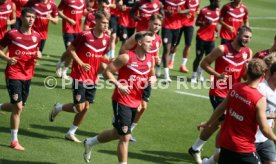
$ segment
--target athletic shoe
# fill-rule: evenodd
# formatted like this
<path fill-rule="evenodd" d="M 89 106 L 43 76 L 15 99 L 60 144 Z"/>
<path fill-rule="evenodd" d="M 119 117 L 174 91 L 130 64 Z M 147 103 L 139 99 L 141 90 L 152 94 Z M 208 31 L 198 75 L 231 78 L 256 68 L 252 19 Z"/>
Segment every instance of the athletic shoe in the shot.
<path fill-rule="evenodd" d="M 161 75 L 161 68 L 162 67 L 158 66 L 156 68 L 156 77 L 160 77 Z"/>
<path fill-rule="evenodd" d="M 201 164 L 202 162 L 201 155 L 200 151 L 196 151 L 191 148 L 193 147 L 190 147 L 188 151 L 188 152 L 194 159 L 197 164 Z"/>
<path fill-rule="evenodd" d="M 164 79 L 164 83 L 171 83 L 172 81 L 170 77 L 165 77 Z"/>
<path fill-rule="evenodd" d="M 128 140 L 131 142 L 136 142 L 137 140 L 133 137 L 132 137 Z"/>
<path fill-rule="evenodd" d="M 56 103 L 56 105 L 55 103 L 52 110 L 49 114 L 49 121 L 52 122 L 53 122 L 56 116 L 58 115 L 59 111 L 56 109 L 62 105 L 60 103 Z"/>
<path fill-rule="evenodd" d="M 78 143 L 79 143 L 83 142 L 79 140 L 75 135 L 76 134 L 66 134 L 65 137 L 65 139 Z"/>
<path fill-rule="evenodd" d="M 62 78 L 66 80 L 71 80 L 71 78 L 72 77 L 68 76 L 66 72 L 63 72 L 62 74 Z"/>
<path fill-rule="evenodd" d="M 186 66 L 187 65 L 181 65 L 179 69 L 180 72 L 184 73 L 188 73 L 189 71 Z"/>
<path fill-rule="evenodd" d="M 200 82 L 204 82 L 204 77 L 202 76 L 200 76 L 199 80 Z"/>
<path fill-rule="evenodd" d="M 87 139 L 85 139 L 83 143 L 84 144 L 84 148 L 85 150 L 83 154 L 84 161 L 88 163 L 92 160 L 91 159 L 92 146 L 87 143 Z"/>
<path fill-rule="evenodd" d="M 24 147 L 20 145 L 18 141 L 13 141 L 10 143 L 10 147 L 16 150 L 22 151 L 26 149 Z"/>
<path fill-rule="evenodd" d="M 58 62 L 56 66 L 56 73 L 57 77 L 62 77 L 62 66 L 60 62 Z"/>
<path fill-rule="evenodd" d="M 173 69 L 174 67 L 174 61 L 172 60 L 170 60 L 168 66 L 169 69 Z"/>
<path fill-rule="evenodd" d="M 197 83 L 197 78 L 196 77 L 192 77 L 191 79 L 191 83 Z"/>

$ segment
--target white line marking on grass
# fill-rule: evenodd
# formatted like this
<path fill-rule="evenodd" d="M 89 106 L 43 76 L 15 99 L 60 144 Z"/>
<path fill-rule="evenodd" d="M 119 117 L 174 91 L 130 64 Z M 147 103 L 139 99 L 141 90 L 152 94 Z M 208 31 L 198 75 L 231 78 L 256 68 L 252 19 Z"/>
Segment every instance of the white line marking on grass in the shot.
<path fill-rule="evenodd" d="M 276 31 L 276 28 L 272 28 L 258 27 L 249 27 L 254 30 L 258 30 L 271 31 Z"/>
<path fill-rule="evenodd" d="M 250 20 L 276 20 L 276 17 L 249 17 Z"/>
<path fill-rule="evenodd" d="M 209 99 L 209 97 L 207 96 L 205 96 L 197 94 L 187 92 L 179 91 L 174 91 L 179 94 L 187 95 L 195 97 L 197 97 L 205 99 Z"/>

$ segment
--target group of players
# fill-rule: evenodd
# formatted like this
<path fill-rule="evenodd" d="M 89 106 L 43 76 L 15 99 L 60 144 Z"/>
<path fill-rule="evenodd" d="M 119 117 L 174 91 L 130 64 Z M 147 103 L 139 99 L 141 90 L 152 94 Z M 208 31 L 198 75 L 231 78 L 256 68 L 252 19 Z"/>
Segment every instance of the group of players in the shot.
<path fill-rule="evenodd" d="M 209 5 L 199 10 L 200 0 L 169 0 L 161 1 L 157 0 L 125 1 L 120 0 L 112 2 L 102 0 L 98 1 L 64 0 L 57 6 L 53 0 L 42 0 L 18 1 L 2 0 L 0 4 L 0 33 L 0 57 L 8 62 L 5 72 L 7 88 L 11 99 L 9 103 L 0 104 L 0 111 L 11 112 L 11 140 L 10 147 L 20 151 L 25 149 L 19 142 L 17 137 L 20 121 L 20 115 L 26 102 L 37 59 L 41 58 L 43 49 L 46 41 L 49 22 L 58 24 L 58 14 L 62 19 L 62 28 L 64 43 L 66 49 L 57 65 L 57 76 L 67 78 L 68 67 L 72 64 L 72 70 L 70 75 L 73 80 L 72 86 L 73 92 L 73 103 L 62 104 L 56 103 L 53 109 L 49 114 L 49 120 L 53 121 L 61 111 L 74 113 L 75 117 L 71 126 L 65 136 L 66 139 L 76 142 L 82 142 L 74 135 L 83 120 L 95 96 L 98 73 L 101 67 L 104 76 L 116 86 L 112 99 L 114 115 L 113 124 L 113 129 L 105 131 L 92 138 L 87 138 L 84 142 L 85 147 L 84 158 L 87 163 L 91 160 L 92 147 L 97 144 L 119 139 L 118 148 L 118 161 L 122 164 L 126 164 L 128 156 L 128 144 L 131 139 L 131 133 L 147 107 L 152 85 L 156 80 L 156 75 L 160 76 L 160 63 L 163 62 L 165 82 L 171 82 L 168 69 L 173 67 L 174 56 L 183 32 L 185 44 L 180 72 L 188 73 L 186 65 L 193 36 L 194 24 L 199 27 L 196 38 L 196 57 L 193 64 L 193 70 L 191 82 L 197 83 L 197 76 L 199 72 L 199 80 L 203 81 L 203 70 L 214 76 L 213 85 L 209 92 L 211 104 L 216 111 L 207 123 L 200 125 L 203 129 L 199 137 L 189 151 L 197 163 L 201 163 L 200 150 L 208 138 L 221 126 L 221 134 L 218 138 L 216 155 L 202 161 L 206 163 L 227 163 L 234 159 L 237 163 L 247 161 L 254 163 L 258 162 L 254 141 L 258 123 L 260 127 L 259 135 L 263 134 L 258 144 L 261 148 L 258 152 L 263 162 L 275 162 L 275 148 L 272 142 L 265 142 L 264 136 L 275 141 L 276 139 L 266 121 L 264 97 L 256 90 L 259 81 L 263 80 L 259 87 L 271 89 L 268 94 L 261 91 L 268 101 L 267 110 L 272 114 L 275 110 L 275 100 L 268 96 L 270 94 L 274 96 L 276 69 L 273 63 L 275 56 L 271 53 L 276 51 L 276 40 L 272 48 L 259 52 L 255 56 L 270 61 L 269 65 L 270 69 L 264 78 L 266 64 L 261 60 L 252 60 L 252 50 L 246 46 L 251 39 L 252 33 L 248 21 L 248 10 L 240 0 L 234 0 L 224 5 L 220 11 L 220 0 L 211 0 Z M 222 45 L 215 48 L 214 41 L 218 31 L 217 26 L 219 22 L 221 24 L 220 35 Z M 115 60 L 115 49 L 118 38 L 123 42 L 119 55 Z M 159 49 L 163 43 L 162 61 L 158 56 Z M 6 33 L 7 25 L 13 25 L 13 29 Z M 84 23 L 84 30 L 82 30 L 82 15 L 86 16 Z M 245 113 L 240 112 L 240 106 L 249 110 Z M 233 136 L 231 142 L 225 140 L 227 135 Z M 245 77 L 249 78 L 246 83 L 238 83 Z M 229 122 L 236 124 L 236 127 L 229 126 Z M 161 27 L 162 40 L 158 34 Z M 200 64 L 203 54 L 207 55 Z M 229 85 L 237 83 L 232 89 Z M 245 124 L 245 128 L 241 130 L 240 126 Z M 119 78 L 113 77 L 116 72 Z M 212 63 L 215 63 L 215 68 L 211 67 Z M 157 68 L 156 74 L 154 68 L 156 64 Z M 275 117 L 269 115 L 269 120 Z M 243 132 L 237 132 L 237 128 Z M 260 143 L 266 143 L 265 147 Z M 226 115 L 223 114 L 226 108 Z M 7 52 L 3 51 L 7 47 Z"/>

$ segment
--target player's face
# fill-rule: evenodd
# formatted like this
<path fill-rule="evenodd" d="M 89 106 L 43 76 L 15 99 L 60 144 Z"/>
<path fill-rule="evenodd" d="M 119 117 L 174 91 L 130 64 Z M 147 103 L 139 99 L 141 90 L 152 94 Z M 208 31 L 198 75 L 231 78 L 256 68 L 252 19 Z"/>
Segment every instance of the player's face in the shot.
<path fill-rule="evenodd" d="M 237 41 L 240 46 L 242 47 L 246 47 L 250 41 L 252 36 L 252 33 L 248 31 L 247 31 L 243 32 L 243 33 L 238 35 Z"/>
<path fill-rule="evenodd" d="M 96 23 L 97 25 L 98 23 L 98 26 L 99 30 L 100 30 L 104 32 L 108 30 L 109 24 L 109 20 L 105 18 L 103 18 Z"/>
<path fill-rule="evenodd" d="M 22 17 L 21 16 L 22 24 L 23 26 L 32 27 L 34 23 L 36 15 L 33 13 L 26 13 L 26 15 Z"/>
<path fill-rule="evenodd" d="M 155 33 L 158 33 L 159 29 L 160 30 L 162 22 L 158 19 L 154 20 L 156 21 L 150 22 L 149 29 L 151 31 Z"/>
<path fill-rule="evenodd" d="M 219 8 L 220 4 L 220 0 L 213 0 L 213 1 L 211 5 L 215 8 Z"/>
<path fill-rule="evenodd" d="M 152 42 L 153 38 L 150 36 L 145 36 L 141 41 L 141 45 L 142 49 L 146 52 L 149 52 L 151 50 Z"/>

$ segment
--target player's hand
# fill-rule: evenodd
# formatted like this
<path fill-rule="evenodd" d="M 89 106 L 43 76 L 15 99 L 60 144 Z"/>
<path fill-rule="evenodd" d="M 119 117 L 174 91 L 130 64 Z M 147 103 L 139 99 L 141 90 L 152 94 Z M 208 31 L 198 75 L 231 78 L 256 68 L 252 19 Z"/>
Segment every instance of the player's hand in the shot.
<path fill-rule="evenodd" d="M 134 16 L 134 18 L 133 19 L 138 22 L 138 21 L 142 21 L 141 20 L 139 16 Z"/>
<path fill-rule="evenodd" d="M 41 59 L 42 58 L 42 54 L 41 51 L 38 51 L 37 54 L 37 59 Z"/>
<path fill-rule="evenodd" d="M 157 79 L 155 75 L 153 77 L 152 75 L 149 79 L 149 82 L 152 87 L 155 83 L 156 83 Z"/>
<path fill-rule="evenodd" d="M 74 20 L 70 19 L 68 21 L 70 25 L 74 26 L 75 24 L 76 26 L 76 22 Z"/>
<path fill-rule="evenodd" d="M 89 71 L 91 67 L 89 64 L 85 63 L 84 62 L 81 66 L 82 69 L 86 71 Z"/>
<path fill-rule="evenodd" d="M 8 59 L 8 64 L 13 65 L 15 65 L 17 63 L 17 59 L 14 57 Z"/>
<path fill-rule="evenodd" d="M 229 74 L 228 76 L 226 72 L 221 73 L 217 78 L 220 79 L 221 79 L 225 81 L 229 78 Z"/>
<path fill-rule="evenodd" d="M 117 86 L 120 92 L 124 95 L 128 95 L 130 92 L 129 87 L 126 85 L 119 84 L 118 86 Z"/>
<path fill-rule="evenodd" d="M 46 17 L 50 22 L 52 20 L 52 16 L 49 14 L 48 13 Z"/>
<path fill-rule="evenodd" d="M 156 65 L 160 65 L 161 64 L 161 60 L 158 56 L 157 58 L 156 56 L 155 61 L 156 59 L 155 63 Z"/>
<path fill-rule="evenodd" d="M 234 27 L 230 26 L 227 26 L 228 31 L 232 33 L 234 32 Z"/>
<path fill-rule="evenodd" d="M 173 13 L 173 11 L 171 10 L 165 10 L 165 14 L 170 15 L 174 14 Z"/>
<path fill-rule="evenodd" d="M 126 5 L 122 5 L 121 7 L 121 11 L 126 11 L 127 8 Z"/>
<path fill-rule="evenodd" d="M 197 129 L 200 130 L 201 130 L 207 127 L 208 126 L 206 122 L 201 122 L 198 126 L 197 124 Z"/>

